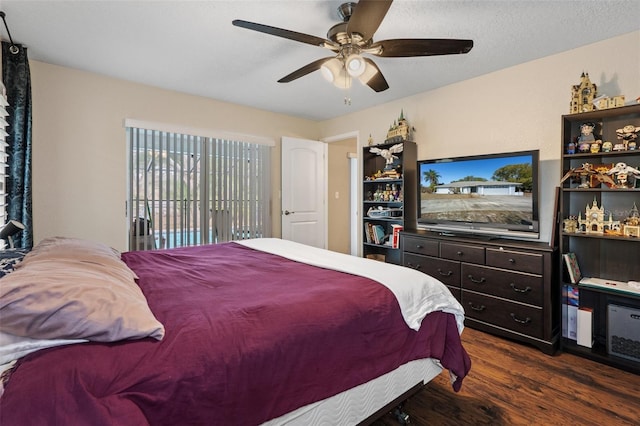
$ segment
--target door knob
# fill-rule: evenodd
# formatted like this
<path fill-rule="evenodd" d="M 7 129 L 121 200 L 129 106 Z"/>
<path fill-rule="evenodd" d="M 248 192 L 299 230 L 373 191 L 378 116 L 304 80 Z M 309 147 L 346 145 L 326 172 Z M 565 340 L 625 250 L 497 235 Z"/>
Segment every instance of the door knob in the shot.
<path fill-rule="evenodd" d="M 284 213 L 284 215 L 288 215 L 293 214 L 296 212 L 291 212 L 287 210 L 285 210 Z"/>

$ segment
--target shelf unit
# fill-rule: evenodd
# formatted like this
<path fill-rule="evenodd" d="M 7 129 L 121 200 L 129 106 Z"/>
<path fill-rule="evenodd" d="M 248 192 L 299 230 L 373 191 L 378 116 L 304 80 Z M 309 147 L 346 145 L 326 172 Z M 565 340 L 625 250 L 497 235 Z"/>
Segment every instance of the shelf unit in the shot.
<path fill-rule="evenodd" d="M 401 264 L 401 254 L 399 245 L 395 248 L 386 242 L 393 239 L 393 225 L 401 225 L 404 229 L 409 225 L 414 228 L 416 222 L 417 208 L 417 145 L 411 141 L 404 141 L 363 147 L 363 203 L 362 207 L 363 221 L 362 255 L 395 264 Z M 397 157 L 391 167 L 401 173 L 397 178 L 376 177 L 380 173 L 385 172 L 386 162 L 385 158 L 377 153 L 371 152 L 372 148 L 387 150 L 398 144 L 402 145 L 402 152 L 392 154 Z M 400 210 L 401 216 L 387 217 L 371 217 L 368 213 L 370 209 L 377 210 L 378 208 Z M 382 243 L 376 243 L 374 239 L 367 237 L 369 229 L 374 226 L 379 226 L 386 238 Z"/>
<path fill-rule="evenodd" d="M 585 180 L 569 178 L 561 184 L 559 205 L 560 253 L 575 253 L 582 276 L 627 282 L 631 280 L 640 281 L 640 238 L 605 232 L 591 232 L 593 224 L 586 223 L 574 232 L 572 228 L 575 223 L 565 224 L 566 219 L 580 215 L 582 219 L 587 220 L 587 210 L 598 217 L 592 207 L 603 208 L 605 228 L 611 224 L 610 220 L 623 222 L 631 213 L 634 206 L 640 207 L 640 178 L 632 179 L 632 187 L 622 188 L 599 182 L 588 177 L 592 187 L 579 187 Z M 601 141 L 619 142 L 615 131 L 627 125 L 640 126 L 640 104 L 623 107 L 562 116 L 562 153 L 561 157 L 562 177 L 570 170 L 582 167 L 586 162 L 592 165 L 624 163 L 636 169 L 640 167 L 640 150 L 632 150 L 604 152 L 585 152 L 567 153 L 567 146 L 580 135 L 580 125 L 585 122 L 596 123 L 595 133 Z M 599 289 L 578 285 L 579 308 L 592 310 L 592 325 L 593 347 L 581 346 L 567 334 L 569 316 L 565 307 L 563 334 L 561 345 L 563 350 L 635 373 L 640 373 L 640 362 L 613 355 L 607 346 L 609 330 L 614 324 L 609 322 L 607 311 L 610 304 L 636 309 L 640 309 L 640 294 L 617 291 L 605 288 Z M 563 304 L 567 303 L 567 288 L 574 285 L 570 283 L 562 255 L 560 257 L 561 267 L 563 271 L 563 291 L 559 298 Z"/>

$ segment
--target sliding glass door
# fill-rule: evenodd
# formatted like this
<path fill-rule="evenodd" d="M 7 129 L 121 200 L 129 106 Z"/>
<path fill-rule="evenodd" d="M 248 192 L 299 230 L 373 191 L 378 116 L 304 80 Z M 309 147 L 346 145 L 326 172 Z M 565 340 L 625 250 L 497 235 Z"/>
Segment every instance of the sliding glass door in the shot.
<path fill-rule="evenodd" d="M 270 194 L 270 147 L 258 144 L 203 137 L 138 128 L 127 128 L 129 148 L 129 183 L 128 216 L 131 220 L 130 237 L 130 250 L 178 247 L 270 236 L 269 198 Z"/>

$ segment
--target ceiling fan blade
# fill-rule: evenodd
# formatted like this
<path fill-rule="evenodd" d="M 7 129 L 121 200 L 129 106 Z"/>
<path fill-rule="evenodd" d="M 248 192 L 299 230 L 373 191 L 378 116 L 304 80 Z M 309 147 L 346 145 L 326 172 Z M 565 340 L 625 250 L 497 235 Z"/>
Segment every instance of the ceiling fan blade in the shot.
<path fill-rule="evenodd" d="M 376 69 L 376 74 L 371 77 L 371 79 L 365 83 L 376 92 L 380 92 L 388 89 L 389 86 L 386 80 L 377 66 L 372 60 L 368 58 L 364 58 L 368 65 Z"/>
<path fill-rule="evenodd" d="M 350 34 L 356 33 L 361 34 L 364 40 L 370 40 L 379 27 L 392 3 L 392 0 L 360 0 L 356 5 L 352 14 L 347 24 L 347 32 Z"/>
<path fill-rule="evenodd" d="M 321 68 L 324 63 L 334 58 L 332 56 L 327 58 L 322 58 L 308 64 L 304 66 L 277 81 L 280 83 L 287 83 L 304 76 Z"/>
<path fill-rule="evenodd" d="M 257 23 L 241 20 L 233 20 L 232 23 L 235 26 L 244 28 L 272 35 L 300 42 L 316 46 L 327 48 L 338 52 L 339 46 L 327 39 L 293 31 Z"/>
<path fill-rule="evenodd" d="M 473 48 L 473 40 L 455 39 L 393 39 L 375 42 L 367 49 L 367 53 L 382 57 L 404 57 L 427 56 L 455 54 L 462 54 L 467 53 Z M 380 48 L 379 52 L 372 51 Z"/>

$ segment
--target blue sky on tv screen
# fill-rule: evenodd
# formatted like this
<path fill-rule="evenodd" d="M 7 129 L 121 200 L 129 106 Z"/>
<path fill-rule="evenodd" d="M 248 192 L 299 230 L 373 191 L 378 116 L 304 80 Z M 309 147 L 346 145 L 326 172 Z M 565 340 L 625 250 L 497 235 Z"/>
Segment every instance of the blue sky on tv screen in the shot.
<path fill-rule="evenodd" d="M 454 181 L 458 181 L 467 176 L 473 176 L 483 178 L 490 180 L 494 172 L 498 169 L 506 165 L 527 163 L 531 165 L 532 159 L 530 155 L 518 156 L 474 159 L 464 160 L 460 159 L 458 160 L 454 159 L 450 162 L 433 163 L 421 164 L 420 173 L 420 180 L 425 183 L 423 175 L 424 172 L 431 169 L 436 171 L 440 175 L 439 180 L 439 184 L 448 184 Z"/>

